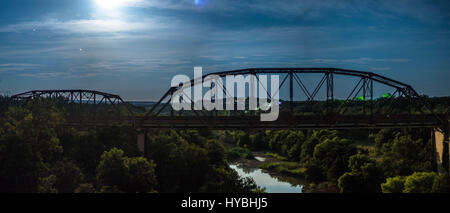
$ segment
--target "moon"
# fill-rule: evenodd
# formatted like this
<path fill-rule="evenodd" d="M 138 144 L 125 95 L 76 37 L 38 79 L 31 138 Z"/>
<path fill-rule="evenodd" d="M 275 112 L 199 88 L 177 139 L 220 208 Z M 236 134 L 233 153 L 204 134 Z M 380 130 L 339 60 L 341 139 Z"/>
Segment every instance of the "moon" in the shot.
<path fill-rule="evenodd" d="M 125 6 L 126 3 L 130 2 L 130 0 L 94 0 L 97 6 L 101 8 L 102 9 L 109 10 L 118 9 L 123 6 Z"/>

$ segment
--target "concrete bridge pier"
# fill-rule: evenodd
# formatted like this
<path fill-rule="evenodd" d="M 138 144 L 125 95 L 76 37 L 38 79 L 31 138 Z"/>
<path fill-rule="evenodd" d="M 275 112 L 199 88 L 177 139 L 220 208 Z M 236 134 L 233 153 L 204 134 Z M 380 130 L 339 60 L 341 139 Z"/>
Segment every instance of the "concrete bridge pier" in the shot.
<path fill-rule="evenodd" d="M 143 132 L 139 132 L 137 136 L 137 146 L 140 152 L 145 156 L 146 156 L 146 146 L 147 136 L 147 132 L 145 131 Z"/>
<path fill-rule="evenodd" d="M 446 172 L 450 172 L 450 162 L 449 155 L 450 157 L 449 142 L 450 141 L 449 134 L 449 129 L 448 127 L 444 129 L 440 128 L 433 129 L 432 136 L 432 140 L 434 151 L 434 152 L 436 159 L 436 169 L 439 173 Z"/>

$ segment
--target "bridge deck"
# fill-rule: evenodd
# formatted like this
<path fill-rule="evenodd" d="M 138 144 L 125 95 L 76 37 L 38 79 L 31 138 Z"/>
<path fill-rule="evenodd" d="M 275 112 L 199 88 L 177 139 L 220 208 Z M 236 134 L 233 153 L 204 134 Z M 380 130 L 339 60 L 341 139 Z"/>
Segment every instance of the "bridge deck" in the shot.
<path fill-rule="evenodd" d="M 80 117 L 66 121 L 66 125 L 71 126 L 98 127 L 116 125 L 132 125 L 138 128 L 143 129 L 176 128 L 175 129 L 201 128 L 222 129 L 283 129 L 287 128 L 304 129 L 351 129 L 374 128 L 389 128 L 406 127 L 410 128 L 429 127 L 438 127 L 440 124 L 433 115 L 419 116 L 373 117 L 367 116 L 343 116 L 337 117 L 315 116 L 302 116 L 280 117 L 277 121 L 269 122 L 261 122 L 259 116 L 243 116 L 237 117 L 215 116 L 184 116 L 180 117 L 162 116 L 146 118 L 142 117 L 101 118 L 88 118 L 84 119 Z"/>

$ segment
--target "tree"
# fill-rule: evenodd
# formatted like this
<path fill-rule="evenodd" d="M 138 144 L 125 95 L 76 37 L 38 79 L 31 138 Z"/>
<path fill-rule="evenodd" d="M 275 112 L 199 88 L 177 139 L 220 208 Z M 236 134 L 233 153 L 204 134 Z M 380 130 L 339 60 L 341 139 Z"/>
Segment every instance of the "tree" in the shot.
<path fill-rule="evenodd" d="M 0 133 L 0 190 L 4 192 L 36 192 L 43 176 L 48 173 L 48 169 L 52 163 L 58 159 L 63 151 L 56 133 L 56 129 L 62 121 L 62 114 L 55 108 L 51 102 L 38 99 L 31 101 L 24 107 L 11 107 L 1 116 Z"/>
<path fill-rule="evenodd" d="M 136 140 L 137 134 L 135 129 L 131 127 L 127 127 L 111 126 L 113 127 L 103 128 L 96 130 L 97 140 L 104 146 L 104 150 L 108 150 L 112 148 L 117 148 L 123 150 L 129 156 L 135 157 L 140 155 L 140 151 L 136 145 Z"/>
<path fill-rule="evenodd" d="M 206 146 L 205 145 L 206 139 L 200 135 L 199 131 L 195 130 L 184 130 L 186 131 L 181 131 L 180 130 L 179 135 L 188 142 L 199 146 L 202 147 Z"/>
<path fill-rule="evenodd" d="M 64 148 L 64 156 L 71 160 L 78 165 L 85 175 L 85 178 L 88 180 L 95 179 L 95 172 L 100 160 L 100 158 L 104 151 L 107 150 L 104 144 L 99 140 L 97 132 L 93 129 L 86 131 L 79 131 L 75 129 L 68 129 L 59 135 L 60 140 L 61 144 Z"/>
<path fill-rule="evenodd" d="M 123 151 L 116 148 L 114 148 L 109 151 L 105 151 L 97 168 L 97 179 L 103 187 L 101 191 L 108 192 L 117 192 L 121 191 L 130 193 L 141 192 L 152 192 L 156 184 L 155 170 L 156 165 L 151 161 L 147 161 L 147 159 L 140 157 L 129 158 L 125 156 Z"/>
<path fill-rule="evenodd" d="M 389 142 L 393 137 L 397 131 L 393 129 L 388 129 L 384 128 L 386 129 L 382 129 L 374 136 L 374 140 L 376 147 L 376 151 L 380 154 L 382 153 L 383 145 Z"/>
<path fill-rule="evenodd" d="M 40 193 L 58 193 L 58 191 L 55 187 L 56 180 L 56 176 L 54 175 L 50 175 L 50 176 L 42 178 L 40 178 L 40 183 L 39 183 L 37 192 Z"/>
<path fill-rule="evenodd" d="M 367 155 L 361 154 L 357 154 L 350 157 L 348 162 L 350 170 L 353 171 L 362 171 L 362 168 L 367 164 L 371 163 L 375 163 L 375 161 L 374 160 L 369 158 Z"/>
<path fill-rule="evenodd" d="M 286 156 L 287 153 L 283 153 L 283 146 L 285 138 L 289 135 L 290 131 L 291 130 L 277 130 L 279 131 L 268 132 L 270 133 L 269 140 L 269 144 L 268 144 L 271 151 L 279 153 L 284 156 Z M 285 145 L 284 149 L 287 150 L 287 146 Z"/>
<path fill-rule="evenodd" d="M 237 146 L 242 147 L 251 147 L 253 146 L 252 141 L 250 137 L 250 134 L 246 132 L 240 131 L 239 131 L 238 135 Z"/>
<path fill-rule="evenodd" d="M 318 164 L 320 163 L 313 160 L 311 160 L 306 163 L 305 164 L 306 169 L 305 174 L 305 179 L 309 181 L 318 182 L 325 181 L 326 179 L 326 175 L 322 170 L 321 166 Z"/>
<path fill-rule="evenodd" d="M 96 192 L 95 189 L 92 184 L 86 183 L 82 184 L 80 184 L 74 191 L 74 193 L 94 193 Z"/>
<path fill-rule="evenodd" d="M 283 152 L 285 152 L 289 159 L 296 161 L 298 161 L 300 157 L 301 149 L 301 147 L 305 139 L 305 137 L 302 131 L 293 131 L 286 137 L 285 142 L 286 145 L 287 143 L 287 150 L 283 150 Z"/>
<path fill-rule="evenodd" d="M 233 134 L 232 135 L 231 131 L 225 130 L 223 130 L 218 132 L 219 136 L 219 141 L 220 141 L 227 144 L 236 145 L 236 141 Z"/>
<path fill-rule="evenodd" d="M 405 180 L 406 178 L 401 176 L 397 176 L 395 177 L 387 178 L 385 183 L 381 184 L 382 192 L 385 193 L 402 193 L 404 188 Z"/>
<path fill-rule="evenodd" d="M 137 192 L 144 193 L 151 192 L 156 188 L 157 182 L 155 174 L 155 170 L 156 164 L 152 161 L 149 162 L 146 158 L 142 157 L 136 157 L 132 158 L 125 158 L 125 166 L 127 170 L 126 177 L 127 181 L 123 190 L 126 192 Z"/>
<path fill-rule="evenodd" d="M 254 134 L 251 135 L 251 139 L 253 146 L 249 148 L 251 148 L 256 151 L 265 150 L 269 149 L 268 148 L 267 138 L 264 136 L 267 135 L 263 132 L 259 131 Z"/>
<path fill-rule="evenodd" d="M 51 170 L 51 173 L 55 176 L 55 180 L 54 187 L 61 193 L 72 193 L 79 185 L 81 183 L 84 181 L 84 176 L 79 167 L 71 161 L 67 160 L 62 160 L 64 161 L 59 161 L 55 164 Z"/>
<path fill-rule="evenodd" d="M 213 168 L 207 173 L 207 177 L 204 183 L 200 189 L 200 192 L 219 193 L 244 193 L 259 192 L 263 190 L 257 186 L 255 182 L 252 178 L 248 177 L 244 178 L 239 177 L 238 173 L 234 170 L 226 166 L 222 166 Z"/>
<path fill-rule="evenodd" d="M 403 192 L 406 193 L 431 193 L 433 190 L 433 186 L 435 179 L 437 179 L 438 175 L 436 173 L 432 172 L 414 172 L 413 174 L 407 177 L 406 178 Z"/>
<path fill-rule="evenodd" d="M 126 174 L 127 170 L 125 164 L 124 152 L 121 149 L 114 148 L 109 151 L 105 151 L 101 156 L 101 160 L 97 168 L 97 179 L 101 185 L 110 186 L 123 186 L 126 182 Z"/>
<path fill-rule="evenodd" d="M 208 162 L 208 158 L 206 150 L 194 144 L 189 143 L 175 132 L 172 131 L 167 133 L 153 135 L 149 135 L 149 139 L 147 145 L 148 149 L 148 153 L 147 157 L 153 160 L 158 166 L 156 169 L 156 175 L 159 181 L 158 191 L 163 192 L 195 192 L 199 190 L 209 169 Z"/>
<path fill-rule="evenodd" d="M 387 178 L 385 183 L 381 184 L 382 189 L 383 193 L 445 193 L 450 193 L 450 179 L 448 174 L 438 174 L 434 172 L 415 172 L 411 175 L 405 177 L 399 176 Z"/>
<path fill-rule="evenodd" d="M 350 157 L 348 162 L 350 171 L 343 174 L 338 180 L 338 186 L 342 192 L 346 193 L 349 192 L 381 192 L 380 185 L 384 179 L 382 170 L 377 166 L 375 160 L 371 159 L 366 155 L 362 154 L 357 154 Z"/>
<path fill-rule="evenodd" d="M 320 143 L 319 139 L 313 135 L 309 137 L 308 137 L 302 145 L 301 148 L 300 157 L 300 161 L 303 163 L 307 163 L 311 161 L 312 160 L 315 146 Z"/>
<path fill-rule="evenodd" d="M 382 160 L 381 164 L 385 174 L 388 176 L 405 176 L 411 174 L 416 171 L 431 171 L 432 165 L 431 161 L 432 157 L 432 153 L 431 146 L 425 141 L 428 136 L 424 136 L 422 131 L 417 131 L 405 130 L 401 131 L 385 130 L 381 130 L 375 137 L 376 149 Z"/>
<path fill-rule="evenodd" d="M 341 193 L 358 193 L 365 192 L 364 189 L 365 188 L 364 177 L 361 173 L 353 172 L 345 172 L 338 180 L 338 186 L 340 190 Z"/>
<path fill-rule="evenodd" d="M 332 139 L 327 139 L 323 142 L 317 145 L 314 149 L 313 159 L 321 169 L 323 173 L 329 180 L 336 180 L 343 174 L 348 171 L 348 161 L 350 156 L 356 154 L 356 147 L 347 140 L 336 137 Z"/>
<path fill-rule="evenodd" d="M 333 130 L 334 131 L 326 130 L 321 130 L 317 131 L 313 131 L 311 135 L 305 140 L 301 146 L 300 157 L 300 161 L 303 163 L 307 163 L 312 160 L 314 152 L 315 147 L 320 143 L 325 141 L 327 139 L 332 139 L 336 137 L 339 137 L 337 131 Z"/>
<path fill-rule="evenodd" d="M 209 139 L 206 144 L 207 156 L 209 160 L 209 164 L 214 165 L 224 165 L 225 161 L 225 150 L 223 146 L 216 140 L 215 140 Z"/>
<path fill-rule="evenodd" d="M 450 193 L 450 177 L 448 173 L 443 173 L 445 174 L 440 174 L 434 181 L 432 188 L 432 192 L 435 193 Z"/>

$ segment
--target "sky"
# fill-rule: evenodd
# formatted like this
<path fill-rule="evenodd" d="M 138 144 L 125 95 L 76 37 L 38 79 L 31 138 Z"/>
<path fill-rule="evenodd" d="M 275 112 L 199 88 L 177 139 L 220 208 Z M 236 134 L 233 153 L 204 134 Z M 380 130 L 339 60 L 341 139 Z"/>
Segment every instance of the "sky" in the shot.
<path fill-rule="evenodd" d="M 91 89 L 118 94 L 126 100 L 157 100 L 169 88 L 172 77 L 178 74 L 193 75 L 193 66 L 202 66 L 205 73 L 256 67 L 332 67 L 373 72 L 410 84 L 421 94 L 432 96 L 450 96 L 450 0 L 423 1 L 403 0 L 295 0 L 136 0 L 1 0 L 0 5 L 0 93 L 11 95 L 35 89 Z"/>

